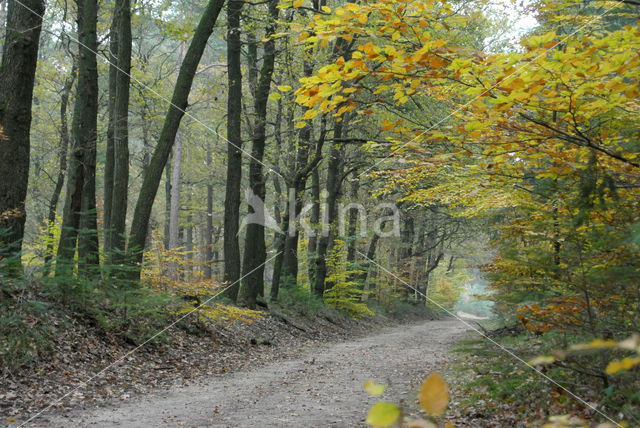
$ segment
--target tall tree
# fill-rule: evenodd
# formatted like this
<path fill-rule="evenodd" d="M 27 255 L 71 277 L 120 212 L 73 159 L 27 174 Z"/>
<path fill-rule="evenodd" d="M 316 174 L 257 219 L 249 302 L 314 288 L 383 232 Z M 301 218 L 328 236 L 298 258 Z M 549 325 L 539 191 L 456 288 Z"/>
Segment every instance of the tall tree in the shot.
<path fill-rule="evenodd" d="M 131 11 L 130 0 L 116 0 L 114 22 L 117 34 L 117 70 L 115 78 L 114 127 L 114 141 L 113 193 L 111 203 L 110 219 L 109 223 L 111 230 L 106 232 L 110 235 L 110 251 L 109 256 L 113 262 L 119 263 L 124 260 L 128 189 L 129 169 L 129 148 L 128 127 L 131 57 L 132 46 L 131 23 Z"/>
<path fill-rule="evenodd" d="M 227 8 L 228 21 L 227 42 L 228 95 L 227 114 L 227 137 L 228 141 L 227 154 L 227 170 L 224 221 L 224 280 L 234 285 L 227 290 L 225 294 L 233 301 L 237 299 L 239 288 L 237 283 L 240 278 L 241 266 L 240 249 L 238 237 L 239 225 L 240 191 L 242 172 L 242 162 L 241 151 L 242 139 L 241 134 L 242 100 L 241 40 L 240 17 L 244 2 L 240 0 L 229 0 Z"/>
<path fill-rule="evenodd" d="M 183 150 L 183 142 L 181 130 L 178 128 L 175 139 L 172 155 L 172 162 L 170 186 L 170 194 L 168 198 L 169 209 L 168 226 L 168 244 L 167 249 L 175 249 L 180 246 L 179 231 L 179 221 L 181 193 L 181 181 Z M 177 279 L 176 272 L 177 265 L 175 261 L 169 263 L 169 276 L 175 280 Z M 186 46 L 182 41 L 178 47 L 178 61 L 180 64 L 183 60 Z"/>
<path fill-rule="evenodd" d="M 60 135 L 58 157 L 59 155 L 59 165 L 56 183 L 52 196 L 49 202 L 49 210 L 47 219 L 49 224 L 47 245 L 47 249 L 44 261 L 45 265 L 44 276 L 48 276 L 54 247 L 53 224 L 55 223 L 59 199 L 63 188 L 67 167 L 67 162 L 69 143 L 68 110 L 69 99 L 75 79 L 77 70 L 76 69 L 75 57 L 74 57 L 71 74 L 66 79 L 61 93 L 60 108 Z"/>
<path fill-rule="evenodd" d="M 44 0 L 25 0 L 21 4 L 13 0 L 9 2 L 6 21 L 6 33 L 0 70 L 0 156 L 0 258 L 15 257 L 14 268 L 20 270 L 20 257 L 26 217 L 25 206 L 29 169 L 31 114 L 32 100 L 42 20 L 45 8 Z"/>
<path fill-rule="evenodd" d="M 171 105 L 167 112 L 159 139 L 147 169 L 135 208 L 127 250 L 128 256 L 128 261 L 139 268 L 132 270 L 131 278 L 139 278 L 142 258 L 142 252 L 145 246 L 149 221 L 153 204 L 162 176 L 164 168 L 172 148 L 180 123 L 188 104 L 188 99 L 194 77 L 199 63 L 220 12 L 224 4 L 224 0 L 210 0 L 199 22 L 180 68 L 171 101 Z"/>
<path fill-rule="evenodd" d="M 213 207 L 214 187 L 212 181 L 213 180 L 212 173 L 212 154 L 211 143 L 207 140 L 206 149 L 206 162 L 207 170 L 210 172 L 208 176 L 206 189 L 207 187 L 206 218 L 205 248 L 204 275 L 205 279 L 212 279 L 213 247 Z"/>
<path fill-rule="evenodd" d="M 265 34 L 263 61 L 255 92 L 254 107 L 255 120 L 253 125 L 252 152 L 249 169 L 249 185 L 254 195 L 264 202 L 265 196 L 265 177 L 262 170 L 262 161 L 264 156 L 266 136 L 267 103 L 270 90 L 276 55 L 275 41 L 273 37 L 276 31 L 278 15 L 278 0 L 271 0 L 269 4 L 269 20 Z M 243 297 L 248 308 L 255 308 L 257 297 L 264 294 L 264 266 L 266 259 L 266 250 L 264 228 L 264 212 L 255 212 L 254 207 L 249 206 L 249 214 L 257 215 L 262 221 L 247 224 L 243 265 Z"/>
<path fill-rule="evenodd" d="M 103 199 L 104 205 L 103 216 L 104 214 L 103 227 L 104 235 L 103 240 L 104 250 L 106 254 L 110 255 L 112 251 L 111 236 L 112 227 L 111 222 L 111 213 L 113 201 L 113 192 L 115 160 L 115 140 L 116 112 L 116 95 L 118 68 L 118 33 L 117 28 L 119 16 L 117 6 L 115 4 L 114 9 L 112 22 L 109 35 L 109 62 L 108 85 L 108 118 L 105 153 L 104 176 L 104 194 Z"/>
<path fill-rule="evenodd" d="M 336 121 L 334 128 L 334 142 L 331 148 L 327 170 L 327 180 L 326 185 L 327 195 L 326 208 L 327 212 L 325 221 L 329 227 L 327 232 L 324 231 L 319 238 L 315 258 L 316 264 L 313 291 L 316 296 L 322 297 L 325 289 L 325 281 L 327 274 L 327 266 L 326 259 L 330 244 L 337 215 L 337 201 L 341 185 L 342 177 L 342 172 L 344 164 L 343 160 L 344 152 L 339 142 L 342 137 L 343 127 L 343 121 Z"/>
<path fill-rule="evenodd" d="M 56 275 L 67 272 L 66 268 L 73 259 L 77 243 L 78 255 L 83 268 L 98 264 L 98 246 L 95 183 L 98 97 L 98 79 L 96 53 L 97 49 L 97 0 L 78 0 L 77 5 L 78 41 L 79 39 L 77 90 L 75 101 L 71 137 L 71 149 L 70 164 L 62 228 L 58 253 L 58 264 L 56 268 Z"/>
<path fill-rule="evenodd" d="M 171 180 L 171 187 L 169 207 L 169 243 L 167 249 L 175 249 L 180 246 L 179 231 L 180 192 L 181 188 L 180 183 L 183 152 L 182 137 L 180 130 L 178 129 L 175 140 L 173 152 L 173 162 Z M 169 274 L 172 279 L 176 280 L 176 262 L 172 261 L 169 267 Z"/>

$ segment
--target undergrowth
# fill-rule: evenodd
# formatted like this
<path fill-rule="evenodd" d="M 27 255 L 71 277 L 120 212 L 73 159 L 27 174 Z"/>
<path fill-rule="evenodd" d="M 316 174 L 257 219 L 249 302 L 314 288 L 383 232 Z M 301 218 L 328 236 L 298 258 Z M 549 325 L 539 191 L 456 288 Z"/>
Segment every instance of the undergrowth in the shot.
<path fill-rule="evenodd" d="M 452 386 L 463 411 L 482 419 L 513 420 L 538 426 L 551 418 L 561 415 L 576 415 L 587 421 L 607 421 L 599 413 L 583 404 L 576 396 L 594 406 L 603 413 L 628 422 L 629 426 L 638 426 L 640 422 L 640 407 L 639 378 L 637 370 L 618 376 L 602 375 L 609 359 L 601 352 L 589 352 L 571 356 L 558 363 L 542 366 L 534 365 L 543 374 L 537 373 L 527 364 L 535 364 L 534 359 L 542 355 L 552 355 L 571 344 L 588 342 L 591 338 L 576 336 L 568 337 L 562 333 L 551 332 L 541 335 L 526 333 L 515 336 L 502 336 L 493 338 L 499 346 L 481 337 L 470 338 L 459 342 L 453 351 L 461 356 L 458 362 L 449 368 L 457 382 Z M 526 364 L 511 356 L 508 351 L 520 357 Z"/>

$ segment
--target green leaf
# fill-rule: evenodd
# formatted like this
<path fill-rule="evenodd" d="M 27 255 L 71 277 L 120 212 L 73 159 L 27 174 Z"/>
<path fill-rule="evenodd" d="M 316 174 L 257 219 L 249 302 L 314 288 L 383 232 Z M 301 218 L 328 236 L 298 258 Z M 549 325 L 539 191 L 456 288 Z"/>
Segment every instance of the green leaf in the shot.
<path fill-rule="evenodd" d="M 268 96 L 268 99 L 272 101 L 276 101 L 282 98 L 282 95 L 278 93 L 274 92 Z"/>
<path fill-rule="evenodd" d="M 394 424 L 401 416 L 402 411 L 395 403 L 381 402 L 373 406 L 370 410 L 365 421 L 367 424 L 378 427 L 388 427 Z"/>

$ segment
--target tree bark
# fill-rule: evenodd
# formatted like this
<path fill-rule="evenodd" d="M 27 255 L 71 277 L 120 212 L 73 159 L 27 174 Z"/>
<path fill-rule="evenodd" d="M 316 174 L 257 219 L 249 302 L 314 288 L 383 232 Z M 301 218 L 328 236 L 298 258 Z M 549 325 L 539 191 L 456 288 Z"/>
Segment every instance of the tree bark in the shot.
<path fill-rule="evenodd" d="M 225 295 L 235 302 L 238 296 L 241 267 L 240 249 L 238 237 L 239 225 L 240 191 L 242 172 L 242 161 L 241 152 L 242 138 L 241 134 L 242 100 L 241 42 L 240 33 L 240 15 L 244 1 L 238 0 L 229 0 L 227 8 L 228 23 L 227 42 L 228 93 L 227 116 L 227 167 L 224 222 L 224 281 L 234 285 L 226 290 Z"/>
<path fill-rule="evenodd" d="M 205 249 L 205 254 L 204 273 L 205 279 L 212 279 L 213 248 L 213 185 L 210 181 L 214 178 L 211 175 L 207 184 L 207 203 L 206 214 Z M 211 171 L 212 165 L 212 155 L 210 142 L 207 144 L 206 163 L 208 171 Z"/>
<path fill-rule="evenodd" d="M 94 267 L 99 266 L 99 249 L 97 223 L 96 196 L 97 117 L 98 111 L 98 76 L 96 52 L 97 48 L 97 13 L 98 9 L 97 0 L 79 0 L 79 15 L 82 19 L 81 26 L 80 40 L 87 48 L 81 50 L 79 65 L 78 92 L 74 109 L 74 124 L 77 128 L 74 132 L 84 148 L 83 169 L 83 179 L 78 240 L 78 253 L 80 271 L 87 275 L 95 275 Z"/>
<path fill-rule="evenodd" d="M 355 262 L 357 238 L 357 227 L 359 214 L 357 210 L 351 208 L 349 215 L 347 233 L 348 238 L 347 257 L 346 259 L 349 264 Z M 358 177 L 356 172 L 354 172 L 354 177 L 351 184 L 350 195 L 352 201 L 356 201 L 358 199 L 359 185 Z"/>
<path fill-rule="evenodd" d="M 174 250 L 180 246 L 179 233 L 180 190 L 180 182 L 182 158 L 182 137 L 179 128 L 174 142 L 173 155 L 173 162 L 171 180 L 170 207 L 169 216 L 169 243 L 167 249 Z M 169 277 L 176 281 L 176 261 L 169 262 Z"/>
<path fill-rule="evenodd" d="M 320 176 L 318 168 L 314 168 L 311 174 L 312 181 L 311 186 L 312 207 L 310 219 L 310 225 L 314 232 L 309 238 L 308 243 L 308 269 L 309 283 L 313 284 L 315 280 L 316 256 L 318 237 L 318 228 L 320 220 Z"/>
<path fill-rule="evenodd" d="M 14 1 L 9 1 L 7 14 L 5 39 L 0 67 L 0 144 L 2 148 L 0 152 L 0 225 L 0 259 L 10 257 L 15 262 L 9 263 L 17 273 L 21 270 L 20 258 L 26 217 L 25 206 L 29 170 L 31 109 L 42 19 L 45 9 L 44 0 L 22 0 L 31 11 Z"/>
<path fill-rule="evenodd" d="M 109 256 L 114 263 L 123 263 L 125 255 L 127 202 L 128 195 L 129 161 L 128 115 L 129 106 L 131 57 L 132 44 L 131 25 L 131 11 L 130 0 L 116 0 L 114 21 L 118 36 L 117 44 L 118 68 L 115 80 L 115 95 L 114 156 L 113 188 L 112 203 L 110 217 L 110 240 L 111 246 Z"/>
<path fill-rule="evenodd" d="M 77 243 L 78 256 L 80 263 L 80 271 L 86 274 L 96 274 L 91 269 L 99 264 L 95 186 L 98 97 L 98 82 L 96 53 L 97 47 L 97 0 L 78 0 L 78 38 L 81 44 L 78 55 L 78 77 L 71 135 L 71 155 L 63 220 L 56 269 L 56 276 L 69 273 L 68 269 L 72 265 Z"/>
<path fill-rule="evenodd" d="M 113 199 L 114 171 L 115 167 L 115 138 L 116 114 L 116 98 L 118 54 L 118 34 L 117 27 L 118 15 L 117 4 L 114 8 L 114 14 L 109 35 L 109 63 L 108 86 L 108 118 L 106 142 L 104 172 L 104 183 L 103 240 L 104 251 L 109 258 L 112 249 L 111 238 L 112 227 L 111 222 L 111 214 Z"/>
<path fill-rule="evenodd" d="M 326 185 L 327 195 L 326 207 L 327 212 L 326 223 L 330 228 L 320 236 L 316 256 L 316 262 L 315 279 L 313 289 L 314 294 L 321 298 L 325 289 L 325 282 L 327 271 L 326 258 L 331 238 L 333 228 L 337 215 L 337 209 L 336 205 L 341 183 L 341 178 L 343 166 L 343 149 L 335 142 L 331 148 L 327 172 L 327 181 Z M 336 122 L 334 126 L 334 140 L 338 141 L 342 136 L 343 122 Z"/>
<path fill-rule="evenodd" d="M 266 138 L 266 128 L 267 106 L 276 55 L 275 42 L 271 36 L 275 33 L 278 16 L 278 0 L 271 0 L 269 4 L 269 20 L 265 34 L 267 40 L 264 44 L 263 64 L 261 68 L 254 101 L 255 120 L 253 128 L 254 134 L 252 140 L 252 155 L 249 168 L 249 185 L 254 195 L 264 202 L 265 198 L 265 179 L 262 169 Z M 264 264 L 266 260 L 266 248 L 264 230 L 264 212 L 258 214 L 250 205 L 248 214 L 256 214 L 261 218 L 263 222 L 247 224 L 243 265 L 243 299 L 249 308 L 255 309 L 257 299 L 259 295 L 264 295 Z"/>
<path fill-rule="evenodd" d="M 363 264 L 363 272 L 361 275 L 362 289 L 366 289 L 368 278 L 373 276 L 370 271 L 372 268 L 372 261 L 374 261 L 375 253 L 376 255 L 377 245 L 380 237 L 378 233 L 374 233 L 372 237 L 367 250 L 366 259 Z M 384 228 L 384 225 L 380 226 Z"/>
<path fill-rule="evenodd" d="M 282 197 L 282 190 L 278 176 L 272 175 L 275 194 L 274 213 L 275 219 L 285 233 L 285 235 L 274 232 L 274 247 L 276 251 L 276 255 L 273 266 L 273 274 L 271 280 L 270 299 L 273 301 L 277 300 L 279 291 L 280 279 L 282 269 L 286 230 L 284 220 L 281 215 L 281 206 L 280 202 Z M 283 148 L 283 144 L 281 131 L 282 121 L 282 99 L 277 100 L 277 109 L 274 127 L 276 146 L 274 152 L 274 164 L 277 171 L 281 171 L 280 164 L 280 152 Z"/>
<path fill-rule="evenodd" d="M 164 167 L 166 163 L 182 118 L 187 107 L 189 94 L 194 76 L 210 35 L 216 22 L 225 0 L 210 0 L 200 20 L 181 66 L 173 93 L 170 107 L 167 112 L 158 143 L 152 157 L 140 191 L 133 218 L 127 251 L 128 261 L 138 268 L 132 270 L 131 279 L 139 279 L 140 273 L 140 265 L 145 244 L 147 229 L 154 200 L 160 183 Z"/>
<path fill-rule="evenodd" d="M 163 243 L 164 249 L 169 249 L 170 223 L 171 201 L 171 167 L 173 155 L 173 150 L 169 156 L 164 168 L 165 184 L 165 215 Z"/>
<path fill-rule="evenodd" d="M 48 276 L 50 271 L 50 264 L 53 254 L 54 245 L 53 240 L 53 231 L 52 227 L 55 223 L 58 203 L 64 183 L 67 167 L 67 162 L 69 143 L 69 136 L 68 117 L 67 119 L 69 98 L 76 75 L 76 64 L 74 59 L 71 74 L 66 80 L 61 94 L 60 109 L 60 117 L 61 123 L 59 149 L 59 169 L 55 188 L 49 203 L 48 222 L 49 224 L 47 246 L 46 253 L 44 259 L 44 266 L 43 276 Z"/>

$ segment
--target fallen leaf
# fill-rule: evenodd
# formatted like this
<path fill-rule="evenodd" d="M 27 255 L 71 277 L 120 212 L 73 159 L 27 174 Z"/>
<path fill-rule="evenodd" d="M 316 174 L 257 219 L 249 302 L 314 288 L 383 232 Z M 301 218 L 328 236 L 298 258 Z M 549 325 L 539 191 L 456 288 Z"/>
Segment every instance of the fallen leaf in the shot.
<path fill-rule="evenodd" d="M 401 416 L 402 411 L 395 403 L 381 402 L 373 406 L 370 410 L 365 421 L 367 424 L 378 427 L 388 427 L 393 425 Z"/>
<path fill-rule="evenodd" d="M 370 380 L 366 382 L 365 381 L 364 387 L 367 393 L 372 396 L 379 396 L 384 392 L 386 388 L 384 385 L 378 384 L 371 380 Z"/>

